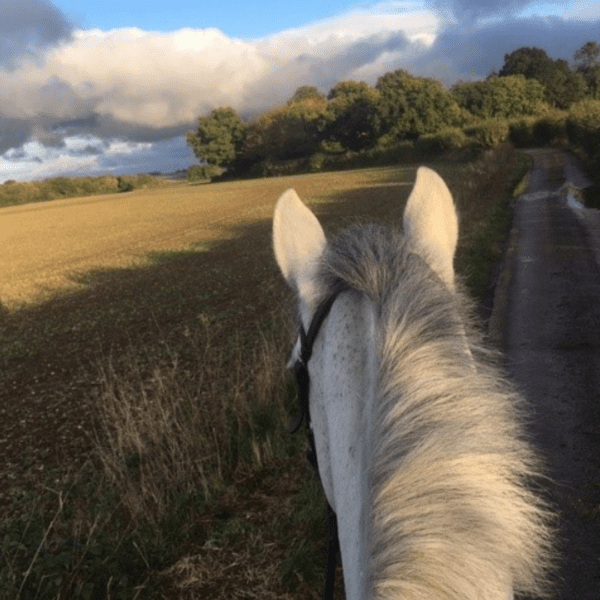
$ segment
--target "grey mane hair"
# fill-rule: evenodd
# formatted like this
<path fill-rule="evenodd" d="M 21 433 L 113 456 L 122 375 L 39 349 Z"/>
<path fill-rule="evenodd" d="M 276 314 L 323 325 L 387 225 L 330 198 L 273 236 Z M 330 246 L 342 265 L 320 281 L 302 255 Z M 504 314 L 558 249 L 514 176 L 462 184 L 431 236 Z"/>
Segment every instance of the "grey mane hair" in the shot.
<path fill-rule="evenodd" d="M 322 300 L 337 291 L 352 290 L 366 295 L 373 303 L 377 320 L 378 386 L 375 399 L 370 468 L 370 584 L 373 598 L 433 599 L 478 598 L 479 582 L 488 581 L 499 590 L 532 591 L 541 596 L 547 592 L 544 574 L 551 560 L 549 513 L 530 488 L 540 467 L 526 440 L 522 399 L 503 378 L 494 363 L 495 353 L 486 348 L 474 319 L 473 303 L 459 289 L 451 292 L 418 254 L 400 231 L 376 224 L 350 227 L 328 243 L 319 270 L 317 286 Z M 465 352 L 465 335 L 472 359 Z"/>

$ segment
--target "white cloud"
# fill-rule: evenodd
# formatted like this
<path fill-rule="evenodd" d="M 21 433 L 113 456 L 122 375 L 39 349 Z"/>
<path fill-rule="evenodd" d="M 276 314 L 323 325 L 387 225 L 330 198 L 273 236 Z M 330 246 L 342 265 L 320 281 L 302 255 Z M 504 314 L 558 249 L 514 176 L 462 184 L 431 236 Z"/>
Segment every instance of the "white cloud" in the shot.
<path fill-rule="evenodd" d="M 227 105 L 248 116 L 287 100 L 297 87 L 306 84 L 319 85 L 325 92 L 338 81 L 355 77 L 375 79 L 382 56 L 400 56 L 416 40 L 432 43 L 439 24 L 435 15 L 411 2 L 386 2 L 369 9 L 357 9 L 339 17 L 253 41 L 232 39 L 215 29 L 184 29 L 167 33 L 129 29 L 75 31 L 67 38 L 61 38 L 44 53 L 43 60 L 27 55 L 20 57 L 17 68 L 2 72 L 3 84 L 0 91 L 0 152 L 23 147 L 25 143 L 35 141 L 42 145 L 36 152 L 43 160 L 61 167 L 83 158 L 70 155 L 64 140 L 89 136 L 107 140 L 119 138 L 139 143 L 152 143 L 181 135 L 193 127 L 197 117 L 219 106 Z M 62 147 L 63 163 L 56 162 L 55 154 Z"/>
<path fill-rule="evenodd" d="M 564 16 L 567 18 L 581 20 L 583 21 L 596 20 L 600 19 L 600 0 L 590 1 L 584 0 L 584 1 L 573 3 L 567 10 Z M 595 37 L 600 37 L 599 35 Z"/>
<path fill-rule="evenodd" d="M 491 3 L 480 0 L 431 0 L 427 8 L 411 0 L 397 0 L 357 9 L 336 17 L 256 40 L 231 39 L 217 29 L 184 29 L 167 33 L 127 29 L 66 31 L 61 16 L 55 14 L 56 30 L 42 55 L 25 52 L 11 57 L 11 65 L 0 69 L 0 153 L 13 152 L 0 161 L 0 180 L 16 177 L 17 170 L 32 177 L 46 176 L 56 168 L 71 173 L 80 167 L 95 172 L 122 167 L 123 171 L 160 170 L 160 156 L 165 160 L 165 171 L 194 161 L 181 136 L 193 127 L 197 117 L 219 106 L 231 106 L 246 117 L 286 101 L 300 85 L 315 85 L 325 92 L 342 79 L 356 79 L 374 83 L 384 72 L 402 67 L 416 74 L 441 78 L 446 84 L 460 78 L 485 77 L 492 69 L 501 67 L 503 54 L 523 45 L 537 45 L 567 58 L 598 31 L 597 23 L 574 19 L 585 12 L 583 3 L 572 6 L 572 21 L 517 18 L 513 15 L 531 3 L 526 0 Z M 28 0 L 29 18 L 36 7 L 44 7 L 44 0 Z M 117 142 L 124 145 L 116 152 Z"/>

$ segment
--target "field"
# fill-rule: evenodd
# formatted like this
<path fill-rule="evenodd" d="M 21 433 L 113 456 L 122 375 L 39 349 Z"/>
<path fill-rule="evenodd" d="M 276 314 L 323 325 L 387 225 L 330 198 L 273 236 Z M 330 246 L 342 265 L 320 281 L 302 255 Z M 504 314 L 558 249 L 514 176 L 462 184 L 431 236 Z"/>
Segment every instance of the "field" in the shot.
<path fill-rule="evenodd" d="M 290 338 L 286 307 L 290 299 L 272 258 L 270 235 L 272 211 L 280 192 L 292 186 L 317 214 L 328 234 L 359 219 L 398 223 L 414 179 L 416 164 L 393 167 L 208 185 L 177 184 L 149 190 L 1 209 L 2 236 L 10 235 L 7 253 L 0 258 L 0 453 L 0 503 L 8 516 L 0 527 L 4 535 L 0 565 L 0 589 L 11 591 L 6 597 L 150 597 L 273 598 L 316 597 L 321 578 L 322 525 L 317 486 L 304 469 L 302 435 L 288 436 L 284 429 L 294 409 L 294 395 L 283 366 Z M 508 224 L 507 199 L 528 165 L 522 158 L 503 147 L 471 164 L 441 162 L 431 165 L 449 182 L 461 214 L 461 234 L 457 267 L 479 298 L 485 300 L 492 261 L 501 256 L 500 242 Z"/>

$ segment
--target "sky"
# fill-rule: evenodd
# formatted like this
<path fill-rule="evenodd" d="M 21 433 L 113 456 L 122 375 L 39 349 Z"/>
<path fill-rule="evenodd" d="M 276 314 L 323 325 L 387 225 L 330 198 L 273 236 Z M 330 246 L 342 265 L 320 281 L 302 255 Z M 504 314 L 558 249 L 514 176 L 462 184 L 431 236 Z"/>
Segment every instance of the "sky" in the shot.
<path fill-rule="evenodd" d="M 219 2 L 177 1 L 154 3 L 138 0 L 54 0 L 0 0 L 0 183 L 7 180 L 27 181 L 52 177 L 176 171 L 197 162 L 184 139 L 199 117 L 220 106 L 230 106 L 247 119 L 288 100 L 300 85 L 313 85 L 326 94 L 338 81 L 353 80 L 375 84 L 379 75 L 402 68 L 417 76 L 432 77 L 449 86 L 458 81 L 481 79 L 502 66 L 504 54 L 523 46 L 542 47 L 551 57 L 571 60 L 574 52 L 589 40 L 600 41 L 600 0 L 537 2 L 525 0 L 413 0 L 366 1 L 324 0 L 249 1 L 223 0 Z"/>

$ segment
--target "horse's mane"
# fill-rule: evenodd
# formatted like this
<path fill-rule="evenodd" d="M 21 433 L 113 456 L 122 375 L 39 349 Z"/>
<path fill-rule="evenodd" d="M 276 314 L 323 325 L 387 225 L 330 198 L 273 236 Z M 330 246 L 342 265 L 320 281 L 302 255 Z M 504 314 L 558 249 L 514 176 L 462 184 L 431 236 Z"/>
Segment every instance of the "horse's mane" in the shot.
<path fill-rule="evenodd" d="M 536 495 L 529 492 L 530 475 L 538 472 L 537 461 L 525 440 L 522 399 L 502 376 L 475 323 L 473 304 L 457 284 L 457 292 L 448 289 L 400 231 L 376 224 L 350 227 L 328 243 L 319 271 L 318 288 L 321 298 L 348 289 L 364 294 L 373 302 L 377 322 L 378 382 L 374 408 L 370 470 L 370 582 L 372 597 L 416 599 L 448 598 L 481 599 L 481 582 L 486 581 L 486 589 L 524 591 L 544 594 L 544 574 L 549 554 L 547 514 Z"/>

